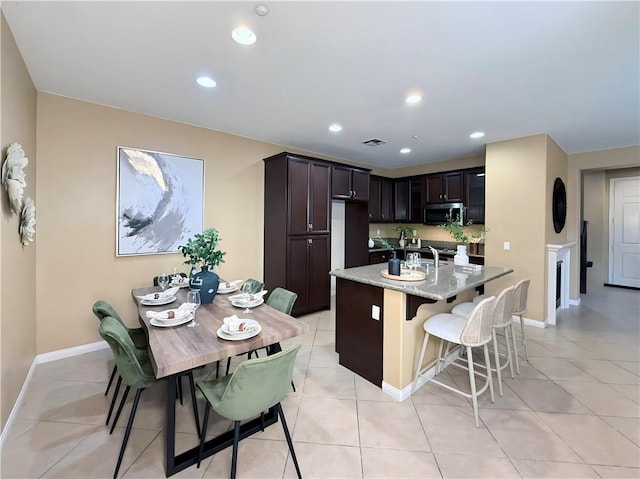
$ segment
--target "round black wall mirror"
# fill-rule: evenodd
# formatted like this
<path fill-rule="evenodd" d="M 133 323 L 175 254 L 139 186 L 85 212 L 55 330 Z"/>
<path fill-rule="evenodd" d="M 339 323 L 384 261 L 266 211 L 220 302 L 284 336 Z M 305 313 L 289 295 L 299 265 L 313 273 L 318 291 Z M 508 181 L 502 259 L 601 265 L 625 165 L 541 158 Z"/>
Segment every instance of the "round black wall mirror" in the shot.
<path fill-rule="evenodd" d="M 554 182 L 552 204 L 552 210 L 554 229 L 556 233 L 560 233 L 564 227 L 566 219 L 567 208 L 566 199 L 566 191 L 565 186 L 561 178 L 556 178 Z"/>

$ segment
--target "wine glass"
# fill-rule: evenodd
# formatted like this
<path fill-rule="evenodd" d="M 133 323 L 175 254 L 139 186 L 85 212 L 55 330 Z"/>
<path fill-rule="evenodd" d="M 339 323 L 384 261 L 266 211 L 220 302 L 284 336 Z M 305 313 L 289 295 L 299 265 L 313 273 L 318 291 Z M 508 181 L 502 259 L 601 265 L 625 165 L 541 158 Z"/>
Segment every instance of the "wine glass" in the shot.
<path fill-rule="evenodd" d="M 190 290 L 187 294 L 186 303 L 191 307 L 193 316 L 192 321 L 187 325 L 190 327 L 198 326 L 199 323 L 196 322 L 196 311 L 201 304 L 200 291 L 198 290 Z"/>
<path fill-rule="evenodd" d="M 415 258 L 413 253 L 407 253 L 405 263 L 410 272 L 413 270 L 415 263 L 414 264 Z"/>
<path fill-rule="evenodd" d="M 243 299 L 248 302 L 250 301 L 253 296 L 259 292 L 255 290 L 256 286 L 255 282 L 251 280 L 247 280 L 242 284 L 240 289 L 243 294 Z M 245 314 L 250 314 L 251 312 L 250 306 L 246 305 L 245 310 L 242 312 Z M 264 288 L 260 287 L 260 291 Z"/>
<path fill-rule="evenodd" d="M 170 280 L 169 276 L 163 272 L 158 277 L 158 285 L 162 288 L 163 292 L 169 283 L 171 281 Z"/>

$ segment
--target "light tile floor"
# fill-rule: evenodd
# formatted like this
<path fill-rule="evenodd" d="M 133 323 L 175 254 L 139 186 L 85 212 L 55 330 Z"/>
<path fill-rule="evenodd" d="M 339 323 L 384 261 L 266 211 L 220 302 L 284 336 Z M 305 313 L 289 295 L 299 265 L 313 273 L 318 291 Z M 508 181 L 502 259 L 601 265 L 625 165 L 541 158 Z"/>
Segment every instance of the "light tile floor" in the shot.
<path fill-rule="evenodd" d="M 303 343 L 293 376 L 298 391 L 289 395 L 283 404 L 303 474 L 307 478 L 518 478 L 640 478 L 640 349 L 639 328 L 640 292 L 610 288 L 583 297 L 581 305 L 560 312 L 557 326 L 543 329 L 529 327 L 530 362 L 521 361 L 521 375 L 505 380 L 504 394 L 493 405 L 485 394 L 480 400 L 481 428 L 475 428 L 470 402 L 430 383 L 405 402 L 397 403 L 374 386 L 339 365 L 334 348 L 334 312 L 328 311 L 302 317 L 312 331 L 295 341 Z M 38 366 L 2 453 L 1 478 L 111 478 L 129 410 L 125 408 L 117 429 L 111 437 L 103 423 L 109 400 L 102 394 L 113 363 L 109 349 Z M 152 387 L 143 394 L 120 474 L 122 478 L 164 478 L 162 462 L 163 387 Z M 296 476 L 280 426 L 276 425 L 240 443 L 238 476 L 248 478 L 288 478 Z M 201 469 L 192 467 L 174 476 L 180 478 L 228 478 L 231 453 L 228 449 L 203 462 Z M 178 449 L 190 447 L 197 442 L 188 396 L 177 410 Z M 218 418 L 209 424 L 211 435 L 229 428 L 231 423 Z M 445 380 L 465 383 L 465 371 L 444 371 Z M 212 373 L 201 369 L 200 376 Z"/>

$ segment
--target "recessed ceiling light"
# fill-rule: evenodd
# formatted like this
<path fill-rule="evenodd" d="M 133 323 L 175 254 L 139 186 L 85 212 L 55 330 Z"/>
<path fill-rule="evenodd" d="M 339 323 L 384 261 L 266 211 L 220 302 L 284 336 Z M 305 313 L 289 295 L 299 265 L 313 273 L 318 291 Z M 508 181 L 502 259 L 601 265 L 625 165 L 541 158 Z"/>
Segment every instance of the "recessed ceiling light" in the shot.
<path fill-rule="evenodd" d="M 245 45 L 250 45 L 256 42 L 257 38 L 253 31 L 246 27 L 238 27 L 232 31 L 231 35 L 234 41 L 240 44 Z"/>
<path fill-rule="evenodd" d="M 342 126 L 338 124 L 333 124 L 329 126 L 329 131 L 333 132 L 335 132 L 333 133 L 342 131 Z"/>
<path fill-rule="evenodd" d="M 412 139 L 418 139 L 419 137 L 419 135 L 418 134 L 414 134 L 413 136 L 412 134 Z"/>
<path fill-rule="evenodd" d="M 410 95 L 405 99 L 406 103 L 411 104 L 415 104 L 420 102 L 424 99 L 423 98 L 421 95 L 413 94 L 415 95 Z"/>
<path fill-rule="evenodd" d="M 412 149 L 404 147 L 406 148 L 402 148 L 400 151 L 401 154 L 407 154 L 411 152 L 411 150 Z"/>
<path fill-rule="evenodd" d="M 477 131 L 479 132 L 475 132 L 471 134 L 470 133 L 470 138 L 475 139 L 481 138 L 485 136 L 485 133 L 483 132 Z"/>
<path fill-rule="evenodd" d="M 266 5 L 262 4 L 258 4 L 254 7 L 254 11 L 257 15 L 261 16 L 265 16 L 269 14 L 269 9 Z"/>
<path fill-rule="evenodd" d="M 200 86 L 208 88 L 212 88 L 216 86 L 217 84 L 212 78 L 203 76 L 196 79 L 197 82 Z"/>

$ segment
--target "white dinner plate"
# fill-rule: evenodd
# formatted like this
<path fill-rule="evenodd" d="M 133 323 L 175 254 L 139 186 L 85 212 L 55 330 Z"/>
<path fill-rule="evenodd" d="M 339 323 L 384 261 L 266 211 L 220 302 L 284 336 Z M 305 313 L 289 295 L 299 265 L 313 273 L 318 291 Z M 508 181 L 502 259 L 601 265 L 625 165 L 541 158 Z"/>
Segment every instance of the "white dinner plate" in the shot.
<path fill-rule="evenodd" d="M 188 288 L 189 286 L 189 282 L 188 280 L 184 282 L 176 283 L 172 282 L 169 286 L 174 287 L 184 288 Z"/>
<path fill-rule="evenodd" d="M 180 319 L 168 320 L 158 319 L 154 318 L 150 319 L 150 324 L 157 327 L 171 327 L 181 325 L 185 323 L 189 322 L 193 319 L 193 315 L 190 314 L 185 317 Z"/>
<path fill-rule="evenodd" d="M 238 285 L 233 285 L 228 288 L 222 286 L 222 282 L 219 286 L 218 291 L 218 293 L 223 294 L 228 294 L 233 292 L 238 291 L 239 287 Z"/>
<path fill-rule="evenodd" d="M 245 322 L 245 330 L 241 332 L 233 332 L 229 330 L 228 324 L 223 324 L 221 328 L 223 332 L 230 336 L 234 336 L 243 334 L 253 332 L 254 329 L 259 327 L 259 323 L 255 320 L 251 319 L 238 318 L 239 321 Z"/>
<path fill-rule="evenodd" d="M 239 308 L 251 308 L 256 307 L 264 303 L 264 299 L 261 297 L 252 301 L 248 301 L 240 299 L 232 299 L 231 302 L 232 305 Z"/>
<path fill-rule="evenodd" d="M 141 304 L 148 306 L 157 306 L 169 304 L 175 301 L 178 297 L 174 296 L 169 298 L 153 299 L 141 299 Z"/>
<path fill-rule="evenodd" d="M 248 332 L 238 333 L 229 333 L 224 331 L 223 328 L 227 329 L 225 324 L 217 330 L 217 336 L 222 339 L 227 340 L 234 341 L 245 340 L 251 338 L 255 336 L 261 332 L 261 326 L 256 323 L 257 327 Z"/>

